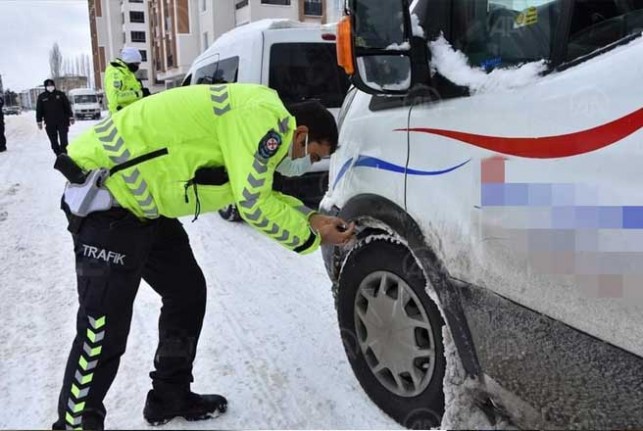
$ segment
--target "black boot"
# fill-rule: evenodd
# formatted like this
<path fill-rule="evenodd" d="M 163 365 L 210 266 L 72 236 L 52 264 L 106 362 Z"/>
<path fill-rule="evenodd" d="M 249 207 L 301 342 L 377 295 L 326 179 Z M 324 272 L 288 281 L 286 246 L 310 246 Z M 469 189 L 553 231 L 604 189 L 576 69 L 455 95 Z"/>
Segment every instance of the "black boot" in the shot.
<path fill-rule="evenodd" d="M 182 417 L 189 421 L 194 421 L 203 420 L 216 417 L 220 414 L 225 412 L 227 408 L 227 401 L 223 396 L 217 395 L 201 395 L 190 392 L 183 392 L 179 394 L 168 394 L 153 390 L 149 390 L 146 401 L 143 414 L 146 421 L 152 425 L 162 425 L 176 417 Z"/>

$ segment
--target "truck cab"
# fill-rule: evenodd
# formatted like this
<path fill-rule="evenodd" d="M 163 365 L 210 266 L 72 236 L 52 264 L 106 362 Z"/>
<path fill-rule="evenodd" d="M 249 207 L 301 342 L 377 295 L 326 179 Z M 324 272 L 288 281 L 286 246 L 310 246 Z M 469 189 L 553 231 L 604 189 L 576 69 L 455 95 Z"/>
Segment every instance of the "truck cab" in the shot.
<path fill-rule="evenodd" d="M 439 426 L 453 399 L 453 370 L 462 370 L 464 390 L 494 422 L 504 419 L 520 427 L 546 429 L 640 428 L 643 424 L 643 296 L 640 291 L 643 279 L 643 197 L 638 188 L 643 179 L 643 92 L 638 90 L 643 79 L 643 3 L 639 0 L 413 0 L 347 0 L 345 17 L 338 26 L 338 59 L 353 82 L 339 115 L 339 148 L 331 160 L 329 189 L 320 206 L 326 213 L 359 223 L 358 240 L 350 247 L 324 247 L 323 256 L 336 297 L 340 331 L 351 366 L 367 394 L 386 412 L 408 428 Z"/>

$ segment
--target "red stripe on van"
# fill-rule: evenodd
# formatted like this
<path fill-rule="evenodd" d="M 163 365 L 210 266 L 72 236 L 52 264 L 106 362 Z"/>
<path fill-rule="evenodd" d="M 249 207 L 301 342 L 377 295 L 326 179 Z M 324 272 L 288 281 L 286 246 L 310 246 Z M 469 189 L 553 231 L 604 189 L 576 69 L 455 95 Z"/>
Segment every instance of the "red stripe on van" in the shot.
<path fill-rule="evenodd" d="M 556 136 L 526 138 L 522 137 L 499 137 L 473 134 L 440 129 L 424 128 L 396 129 L 400 131 L 405 131 L 429 133 L 455 139 L 479 147 L 503 154 L 529 158 L 558 158 L 578 155 L 601 149 L 627 137 L 643 127 L 643 107 L 633 113 L 611 122 L 588 130 Z"/>

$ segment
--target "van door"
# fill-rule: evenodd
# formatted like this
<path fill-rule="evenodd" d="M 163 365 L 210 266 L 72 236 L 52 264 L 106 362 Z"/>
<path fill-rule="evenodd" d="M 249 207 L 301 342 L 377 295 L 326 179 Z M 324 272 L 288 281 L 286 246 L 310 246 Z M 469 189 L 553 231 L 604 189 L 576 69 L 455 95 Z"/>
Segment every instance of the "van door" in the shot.
<path fill-rule="evenodd" d="M 643 295 L 640 287 L 643 280 L 643 206 L 641 157 L 643 152 L 643 91 L 632 91 L 643 83 L 643 43 L 640 39 L 610 51 L 596 52 L 614 42 L 627 43 L 637 25 L 641 29 L 641 5 L 636 9 L 620 1 L 578 1 L 573 9 L 561 0 L 508 2 L 504 1 L 455 0 L 449 43 L 466 56 L 467 64 L 459 64 L 444 43 L 439 47 L 442 60 L 451 62 L 441 69 L 452 82 L 470 87 L 470 97 L 448 97 L 414 106 L 411 113 L 409 169 L 407 193 L 408 212 L 423 225 L 428 238 L 440 238 L 433 245 L 453 277 L 491 290 L 515 302 L 643 357 Z M 566 46 L 561 58 L 568 63 L 544 77 L 525 69 L 509 71 L 481 77 L 480 68 L 490 71 L 555 57 L 552 47 Z M 571 27 L 569 40 L 560 30 Z"/>

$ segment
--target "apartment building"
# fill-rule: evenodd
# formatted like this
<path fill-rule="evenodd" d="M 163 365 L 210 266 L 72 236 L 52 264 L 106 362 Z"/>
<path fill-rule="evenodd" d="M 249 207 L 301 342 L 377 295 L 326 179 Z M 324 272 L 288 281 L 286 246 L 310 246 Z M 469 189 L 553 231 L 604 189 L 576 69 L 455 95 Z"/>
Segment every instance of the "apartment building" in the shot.
<path fill-rule="evenodd" d="M 165 88 L 171 88 L 180 85 L 182 78 L 186 73 L 192 61 L 199 53 L 198 35 L 199 21 L 199 13 L 198 0 L 149 0 L 150 29 L 153 40 L 151 46 L 153 57 L 154 78 L 165 83 Z"/>
<path fill-rule="evenodd" d="M 149 0 L 89 0 L 90 34 L 91 32 L 94 73 L 95 80 L 93 84 L 96 89 L 102 89 L 105 69 L 112 60 L 118 57 L 123 46 L 131 46 L 139 49 L 143 60 L 137 75 L 144 85 L 154 92 L 163 88 L 162 83 L 153 81 L 151 53 L 150 19 L 148 6 Z"/>
<path fill-rule="evenodd" d="M 149 0 L 149 9 L 152 40 L 154 79 L 165 82 L 166 89 L 180 85 L 195 58 L 209 47 L 219 36 L 235 27 L 263 19 L 272 18 L 290 19 L 295 21 L 327 23 L 327 2 L 334 8 L 336 0 Z"/>

